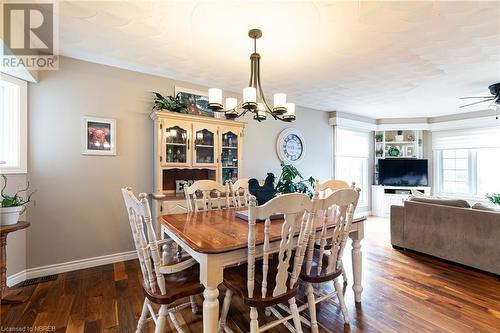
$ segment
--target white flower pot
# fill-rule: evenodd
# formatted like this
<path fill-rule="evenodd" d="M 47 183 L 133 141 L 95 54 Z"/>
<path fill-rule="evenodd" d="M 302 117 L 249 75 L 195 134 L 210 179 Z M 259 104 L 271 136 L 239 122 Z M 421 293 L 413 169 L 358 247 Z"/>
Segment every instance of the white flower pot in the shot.
<path fill-rule="evenodd" d="M 16 206 L 14 207 L 0 207 L 0 225 L 12 225 L 17 223 L 19 219 L 21 213 L 23 209 L 23 206 Z"/>

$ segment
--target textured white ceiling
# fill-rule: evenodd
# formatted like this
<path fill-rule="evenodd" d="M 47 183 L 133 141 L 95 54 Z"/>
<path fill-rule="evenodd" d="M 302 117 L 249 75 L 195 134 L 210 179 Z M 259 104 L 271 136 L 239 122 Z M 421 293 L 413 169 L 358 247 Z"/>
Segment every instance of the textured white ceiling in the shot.
<path fill-rule="evenodd" d="M 63 55 L 238 92 L 248 83 L 249 58 L 253 45 L 247 34 L 249 28 L 260 27 L 264 34 L 257 46 L 262 57 L 261 66 L 262 83 L 269 99 L 276 92 L 286 92 L 289 100 L 303 106 L 329 111 L 336 110 L 378 118 L 387 117 L 425 117 L 479 110 L 485 107 L 458 108 L 460 96 L 488 95 L 487 85 L 500 81 L 500 2 L 463 1 L 459 2 L 429 1 L 404 2 L 256 1 L 179 1 L 66 1 L 60 3 L 60 48 Z"/>

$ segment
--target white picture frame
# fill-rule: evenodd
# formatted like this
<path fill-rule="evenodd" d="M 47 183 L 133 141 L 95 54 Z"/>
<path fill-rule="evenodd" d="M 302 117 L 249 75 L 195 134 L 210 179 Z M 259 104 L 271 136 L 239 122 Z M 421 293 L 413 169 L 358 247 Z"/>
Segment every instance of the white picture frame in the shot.
<path fill-rule="evenodd" d="M 116 119 L 88 116 L 83 116 L 81 120 L 81 155 L 99 155 L 116 156 Z"/>

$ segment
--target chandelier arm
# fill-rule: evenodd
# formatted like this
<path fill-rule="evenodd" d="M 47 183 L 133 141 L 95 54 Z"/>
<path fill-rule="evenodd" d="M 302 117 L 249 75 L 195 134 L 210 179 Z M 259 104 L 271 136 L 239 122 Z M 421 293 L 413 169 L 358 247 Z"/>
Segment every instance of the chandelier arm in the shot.
<path fill-rule="evenodd" d="M 231 109 L 226 109 L 214 110 L 210 109 L 214 112 L 226 113 L 227 112 L 236 110 L 236 111 L 241 108 L 242 108 L 243 100 L 241 100 L 235 107 Z"/>
<path fill-rule="evenodd" d="M 249 82 L 248 86 L 251 87 L 253 86 L 254 76 L 254 61 L 252 57 L 251 58 L 251 73 Z"/>
<path fill-rule="evenodd" d="M 258 82 L 258 88 L 260 97 L 263 103 L 267 110 L 265 111 L 268 113 L 274 116 L 275 116 L 272 112 L 272 110 L 269 105 L 265 97 L 262 86 L 260 78 L 260 62 L 257 62 L 257 73 L 259 74 L 257 78 L 258 79 L 257 84 Z"/>
<path fill-rule="evenodd" d="M 252 57 L 253 67 L 253 71 L 252 75 L 253 79 L 252 87 L 258 89 L 258 83 L 260 80 L 260 74 L 259 63 L 259 59 L 256 57 Z"/>

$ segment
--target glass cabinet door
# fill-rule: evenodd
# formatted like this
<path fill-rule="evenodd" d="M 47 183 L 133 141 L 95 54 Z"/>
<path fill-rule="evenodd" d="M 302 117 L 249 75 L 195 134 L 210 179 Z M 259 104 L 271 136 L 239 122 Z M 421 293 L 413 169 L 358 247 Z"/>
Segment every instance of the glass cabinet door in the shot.
<path fill-rule="evenodd" d="M 216 128 L 195 128 L 193 132 L 194 148 L 194 165 L 205 165 L 203 166 L 211 165 L 215 166 L 217 162 L 215 154 L 216 148 Z"/>
<path fill-rule="evenodd" d="M 164 164 L 176 165 L 189 164 L 189 126 L 184 126 L 181 124 L 177 124 L 175 125 L 166 125 L 164 131 Z"/>
<path fill-rule="evenodd" d="M 239 152 L 238 139 L 238 135 L 231 131 L 222 132 L 221 139 L 221 170 L 222 182 L 224 183 L 228 180 L 236 181 L 238 178 L 238 167 L 239 159 L 238 161 Z"/>

